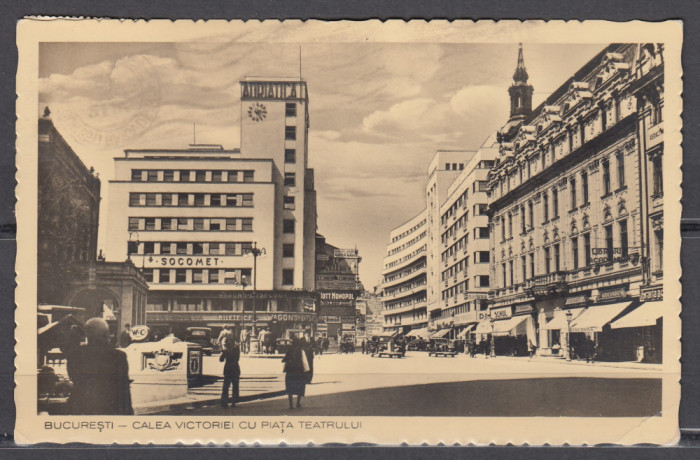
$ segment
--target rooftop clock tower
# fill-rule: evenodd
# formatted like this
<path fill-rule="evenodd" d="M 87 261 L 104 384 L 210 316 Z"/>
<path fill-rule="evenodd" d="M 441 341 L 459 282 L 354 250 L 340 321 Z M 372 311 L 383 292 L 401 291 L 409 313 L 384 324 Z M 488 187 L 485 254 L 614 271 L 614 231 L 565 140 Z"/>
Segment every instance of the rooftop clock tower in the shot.
<path fill-rule="evenodd" d="M 279 174 L 276 181 L 277 203 L 275 211 L 275 231 L 280 247 L 275 249 L 275 272 L 280 280 L 275 280 L 275 286 L 283 289 L 288 288 L 313 290 L 315 285 L 315 255 L 316 199 L 312 169 L 308 169 L 308 97 L 306 81 L 298 79 L 247 79 L 241 82 L 241 158 L 272 159 Z"/>

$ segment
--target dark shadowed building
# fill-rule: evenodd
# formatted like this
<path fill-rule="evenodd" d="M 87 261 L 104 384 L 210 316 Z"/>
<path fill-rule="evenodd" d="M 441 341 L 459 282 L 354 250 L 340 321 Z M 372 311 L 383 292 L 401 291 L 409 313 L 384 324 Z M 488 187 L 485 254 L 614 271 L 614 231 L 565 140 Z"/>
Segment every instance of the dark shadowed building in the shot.
<path fill-rule="evenodd" d="M 39 119 L 38 160 L 38 189 L 37 304 L 42 305 L 62 305 L 84 308 L 76 315 L 82 322 L 91 317 L 102 317 L 109 321 L 113 334 L 126 323 L 139 324 L 145 323 L 145 305 L 147 285 L 143 276 L 131 261 L 107 263 L 97 257 L 97 243 L 100 197 L 100 179 L 92 168 L 88 169 L 56 129 L 47 108 L 43 117 Z"/>

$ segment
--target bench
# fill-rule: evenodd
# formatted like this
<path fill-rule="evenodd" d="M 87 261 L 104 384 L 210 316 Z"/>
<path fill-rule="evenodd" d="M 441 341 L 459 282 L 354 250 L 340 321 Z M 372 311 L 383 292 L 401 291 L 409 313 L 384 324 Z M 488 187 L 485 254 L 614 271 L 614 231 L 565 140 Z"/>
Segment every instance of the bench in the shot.
<path fill-rule="evenodd" d="M 458 352 L 450 351 L 432 351 L 428 353 L 429 358 L 432 355 L 436 357 L 442 356 L 443 357 L 448 357 L 446 356 L 454 357 L 457 353 Z"/>

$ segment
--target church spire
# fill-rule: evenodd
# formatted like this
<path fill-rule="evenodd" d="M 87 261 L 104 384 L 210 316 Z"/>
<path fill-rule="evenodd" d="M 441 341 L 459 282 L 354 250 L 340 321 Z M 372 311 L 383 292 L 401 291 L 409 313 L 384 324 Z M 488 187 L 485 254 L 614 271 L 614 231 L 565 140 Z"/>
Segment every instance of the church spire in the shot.
<path fill-rule="evenodd" d="M 509 93 L 511 102 L 510 120 L 523 119 L 529 115 L 532 109 L 532 101 L 533 87 L 527 83 L 529 77 L 525 68 L 522 43 L 519 44 L 517 66 L 513 78 L 514 82 L 509 89 Z"/>
<path fill-rule="evenodd" d="M 514 83 L 527 83 L 528 79 L 528 74 L 524 63 L 523 50 L 522 43 L 520 43 L 519 48 L 517 64 L 515 72 L 513 76 Z"/>

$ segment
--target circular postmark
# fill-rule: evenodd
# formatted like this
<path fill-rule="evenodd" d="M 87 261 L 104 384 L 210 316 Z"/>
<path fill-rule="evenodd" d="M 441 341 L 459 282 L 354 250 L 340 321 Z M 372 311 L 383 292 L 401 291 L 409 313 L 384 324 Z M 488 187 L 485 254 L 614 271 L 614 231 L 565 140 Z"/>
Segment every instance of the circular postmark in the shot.
<path fill-rule="evenodd" d="M 60 121 L 63 129 L 80 143 L 104 146 L 122 147 L 129 141 L 139 136 L 149 128 L 157 117 L 161 100 L 161 88 L 159 76 L 148 56 L 140 55 L 118 60 L 108 72 L 93 81 L 93 85 L 83 93 L 74 93 L 69 100 L 59 101 L 55 115 Z"/>

